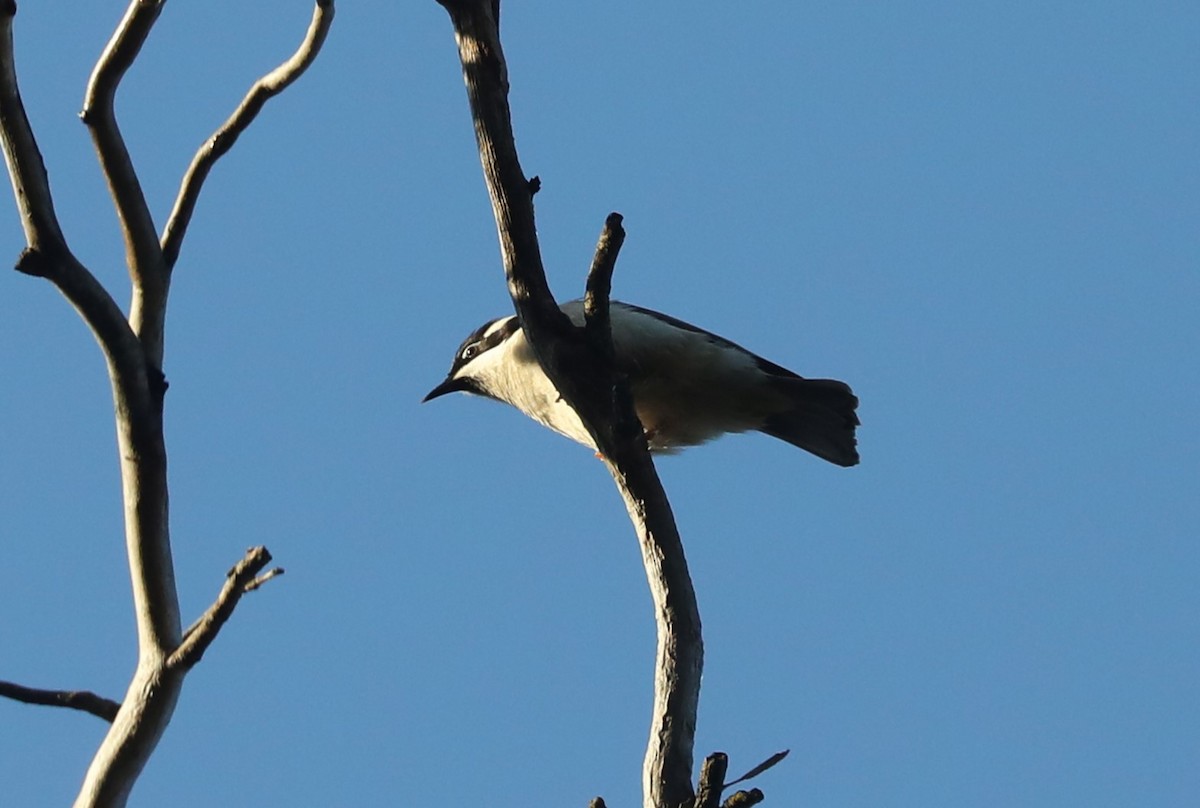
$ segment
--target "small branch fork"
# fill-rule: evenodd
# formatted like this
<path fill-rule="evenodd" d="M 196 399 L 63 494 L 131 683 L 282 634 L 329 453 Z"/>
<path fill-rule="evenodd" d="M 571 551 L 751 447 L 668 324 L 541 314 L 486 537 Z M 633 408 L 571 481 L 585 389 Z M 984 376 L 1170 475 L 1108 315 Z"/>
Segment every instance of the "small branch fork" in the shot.
<path fill-rule="evenodd" d="M 125 511 L 126 540 L 138 637 L 138 664 L 124 699 L 114 713 L 111 701 L 93 695 L 36 690 L 13 685 L 0 690 L 0 695 L 81 709 L 105 718 L 112 724 L 88 771 L 75 805 L 121 807 L 171 718 L 186 673 L 201 658 L 244 594 L 280 572 L 260 573 L 271 558 L 264 548 L 253 548 L 232 571 L 217 601 L 187 633 L 182 633 L 169 534 L 167 472 L 162 415 L 166 382 L 163 372 L 164 327 L 170 276 L 206 175 L 252 121 L 268 99 L 282 91 L 312 63 L 325 39 L 334 15 L 334 0 L 317 0 L 307 35 L 294 55 L 255 84 L 235 112 L 200 149 L 186 175 L 160 241 L 138 177 L 116 121 L 114 102 L 122 78 L 136 59 L 166 0 L 132 0 L 96 65 L 86 89 L 81 117 L 89 131 L 115 206 L 124 240 L 133 296 L 128 316 L 70 249 L 56 215 L 45 166 L 21 99 L 16 75 L 12 32 L 16 6 L 14 0 L 0 0 L 0 138 L 27 244 L 16 265 L 17 271 L 49 280 L 67 298 L 93 332 L 106 359 L 113 389 Z"/>
<path fill-rule="evenodd" d="M 167 662 L 168 667 L 189 670 L 198 662 L 231 616 L 242 595 L 255 590 L 273 578 L 283 574 L 284 569 L 276 567 L 264 573 L 261 571 L 271 562 L 271 556 L 265 547 L 259 546 L 248 550 L 246 555 L 227 574 L 226 582 L 212 606 L 185 633 L 181 642 Z M 5 681 L 0 681 L 0 696 L 28 704 L 69 708 L 88 713 L 112 723 L 121 707 L 120 703 L 88 691 L 72 691 L 36 689 Z"/>
<path fill-rule="evenodd" d="M 185 633 L 180 644 L 168 660 L 168 666 L 188 670 L 198 663 L 223 626 L 232 615 L 242 595 L 255 590 L 272 578 L 282 574 L 284 570 L 278 567 L 259 575 L 273 558 L 264 546 L 249 548 L 245 557 L 227 573 L 227 579 L 215 602 Z"/>

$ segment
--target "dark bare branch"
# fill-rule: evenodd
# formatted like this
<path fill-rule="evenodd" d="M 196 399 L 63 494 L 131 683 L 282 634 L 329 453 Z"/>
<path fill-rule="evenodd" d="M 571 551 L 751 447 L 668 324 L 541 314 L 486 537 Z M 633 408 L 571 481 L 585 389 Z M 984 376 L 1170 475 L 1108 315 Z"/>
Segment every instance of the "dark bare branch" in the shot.
<path fill-rule="evenodd" d="M 317 0 L 310 25 L 303 41 L 291 57 L 255 83 L 234 112 L 216 131 L 196 153 L 182 181 L 181 186 L 161 239 L 164 264 L 168 274 L 176 264 L 184 237 L 204 182 L 216 162 L 230 150 L 239 137 L 250 125 L 269 99 L 280 93 L 304 73 L 316 58 L 325 40 L 333 20 L 334 0 Z"/>
<path fill-rule="evenodd" d="M 531 184 L 521 168 L 513 136 L 509 106 L 507 69 L 497 31 L 499 4 L 480 0 L 439 0 L 450 14 L 455 32 L 487 185 L 493 205 L 507 283 L 523 328 L 533 345 L 553 349 L 555 340 L 538 338 L 547 334 L 561 337 L 574 329 L 556 304 L 547 284 L 538 244 L 532 199 L 537 184 Z"/>
<path fill-rule="evenodd" d="M 132 328 L 142 342 L 148 362 L 155 368 L 162 368 L 163 332 L 168 281 L 154 223 L 139 180 L 116 119 L 115 96 L 121 80 L 138 55 L 161 11 L 165 0 L 133 0 L 101 55 L 89 80 L 80 117 L 88 128 L 117 212 L 126 248 L 126 259 L 133 288 L 133 297 L 129 319 Z"/>
<path fill-rule="evenodd" d="M 623 217 L 614 211 L 607 218 L 599 240 L 587 279 L 584 301 L 585 331 L 591 348 L 602 355 L 602 362 L 613 364 L 610 319 L 610 307 L 611 281 L 617 258 L 625 237 L 625 232 L 622 226 Z"/>
<path fill-rule="evenodd" d="M 112 723 L 120 707 L 119 703 L 88 691 L 47 690 L 31 688 L 5 681 L 0 681 L 0 696 L 24 703 L 36 705 L 62 707 L 77 710 L 91 714 Z"/>
<path fill-rule="evenodd" d="M 4 0 L 0 5 L 0 124 L 3 130 L 5 156 L 28 245 L 40 245 L 47 242 L 65 245 L 65 240 L 54 210 L 45 165 L 28 120 L 19 92 L 15 68 L 12 28 L 17 5 L 11 0 Z"/>
<path fill-rule="evenodd" d="M 690 804 L 694 796 L 690 779 L 703 653 L 699 616 L 693 589 L 671 508 L 650 458 L 628 394 L 613 394 L 622 389 L 611 361 L 611 349 L 596 351 L 565 321 L 546 283 L 536 236 L 531 187 L 520 166 L 514 142 L 508 100 L 508 75 L 498 35 L 498 4 L 487 0 L 438 0 L 449 12 L 455 31 L 485 179 L 491 197 L 509 289 L 523 329 L 543 370 L 584 422 L 619 489 L 637 533 L 654 603 L 658 633 L 654 707 L 643 777 L 646 804 L 666 808 Z M 593 311 L 607 306 L 607 291 L 594 284 Z M 609 329 L 597 328 L 592 330 L 604 339 Z"/>
<path fill-rule="evenodd" d="M 184 634 L 184 638 L 167 662 L 169 668 L 187 670 L 198 663 L 223 626 L 232 615 L 242 595 L 257 588 L 271 578 L 282 573 L 281 569 L 273 570 L 259 578 L 259 573 L 271 562 L 271 555 L 264 546 L 249 548 L 244 557 L 228 572 L 226 581 L 213 605 Z"/>
<path fill-rule="evenodd" d="M 702 767 L 696 796 L 694 804 L 695 808 L 720 808 L 720 803 L 724 780 L 727 771 L 728 763 L 728 756 L 721 752 L 716 752 L 706 758 Z"/>

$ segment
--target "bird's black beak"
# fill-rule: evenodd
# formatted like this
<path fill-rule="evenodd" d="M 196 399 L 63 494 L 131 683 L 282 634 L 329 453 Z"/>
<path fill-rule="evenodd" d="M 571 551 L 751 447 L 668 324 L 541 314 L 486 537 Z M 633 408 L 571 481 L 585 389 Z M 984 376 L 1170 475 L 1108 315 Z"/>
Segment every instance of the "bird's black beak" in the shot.
<path fill-rule="evenodd" d="M 473 389 L 469 380 L 449 377 L 434 388 L 422 399 L 422 403 L 424 403 L 447 394 L 455 392 L 466 392 Z"/>

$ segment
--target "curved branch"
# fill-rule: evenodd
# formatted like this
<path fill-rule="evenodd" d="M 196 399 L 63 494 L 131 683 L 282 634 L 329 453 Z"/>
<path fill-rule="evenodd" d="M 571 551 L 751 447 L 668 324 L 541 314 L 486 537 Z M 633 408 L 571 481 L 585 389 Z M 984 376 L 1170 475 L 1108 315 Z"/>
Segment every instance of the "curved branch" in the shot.
<path fill-rule="evenodd" d="M 27 242 L 30 246 L 48 243 L 66 244 L 55 212 L 44 162 L 31 129 L 19 92 L 15 68 L 12 27 L 17 5 L 11 0 L 4 0 L 0 5 L 0 124 L 2 128 L 4 152 Z"/>
<path fill-rule="evenodd" d="M 235 111 L 196 153 L 184 177 L 161 240 L 164 263 L 168 274 L 176 264 L 184 237 L 204 182 L 216 162 L 230 150 L 239 137 L 249 126 L 269 99 L 280 93 L 304 73 L 316 58 L 332 24 L 334 13 L 334 0 L 317 0 L 312 19 L 303 42 L 290 58 L 255 83 Z"/>
<path fill-rule="evenodd" d="M 31 688 L 6 681 L 0 681 L 0 696 L 24 703 L 45 706 L 55 706 L 79 710 L 93 715 L 111 723 L 114 719 L 120 707 L 119 703 L 88 691 L 76 691 L 48 690 Z"/>
<path fill-rule="evenodd" d="M 147 360 L 156 369 L 162 368 L 163 334 L 168 281 L 154 223 L 138 178 L 116 120 L 114 105 L 116 92 L 123 77 L 138 55 L 161 11 L 165 0 L 133 0 L 100 57 L 89 80 L 80 117 L 88 127 L 118 215 L 126 249 L 126 259 L 133 288 L 133 297 L 129 319 L 131 326 L 143 344 Z"/>
<path fill-rule="evenodd" d="M 509 289 L 523 329 L 543 370 L 588 428 L 619 489 L 637 533 L 655 606 L 658 636 L 654 707 L 643 775 L 644 804 L 649 808 L 675 808 L 692 802 L 691 769 L 703 652 L 698 608 L 674 518 L 646 446 L 625 385 L 619 383 L 611 359 L 611 335 L 604 323 L 608 302 L 607 278 L 615 252 L 603 238 L 589 287 L 593 322 L 582 337 L 565 319 L 549 291 L 541 261 L 533 215 L 532 187 L 522 172 L 515 147 L 507 98 L 509 80 L 498 34 L 498 4 L 492 0 L 439 0 L 449 13 L 455 32 L 486 182 L 491 197 Z"/>
<path fill-rule="evenodd" d="M 112 724 L 86 773 L 75 806 L 123 806 L 134 784 L 170 721 L 187 671 L 199 659 L 240 597 L 277 573 L 237 575 L 234 591 L 225 592 L 183 643 L 170 542 L 167 462 L 162 415 L 165 380 L 161 374 L 164 325 L 169 277 L 145 200 L 115 120 L 113 102 L 121 78 L 134 60 L 160 11 L 163 0 L 133 0 L 91 75 L 82 116 L 91 133 L 121 221 L 134 295 L 128 320 L 98 280 L 71 253 L 56 217 L 45 168 L 20 97 L 14 64 L 12 26 L 16 8 L 13 0 L 0 0 L 0 136 L 28 245 L 16 267 L 24 273 L 49 279 L 69 299 L 95 334 L 107 361 L 113 390 L 124 505 L 125 535 L 138 637 L 138 663 L 122 702 L 90 702 Z M 27 691 L 22 694 L 88 710 L 88 695 Z"/>
<path fill-rule="evenodd" d="M 111 366 L 124 377 L 135 377 L 144 371 L 140 350 L 120 308 L 91 272 L 77 260 L 69 248 L 57 218 L 46 169 L 21 98 L 15 68 L 12 32 L 15 3 L 7 0 L 0 7 L 0 138 L 27 244 L 16 266 L 19 272 L 51 280 L 73 305 L 96 336 Z"/>
<path fill-rule="evenodd" d="M 76 806 L 121 805 L 170 719 L 179 692 L 180 678 L 166 675 L 160 663 L 179 641 L 179 622 L 167 524 L 166 456 L 162 436 L 161 401 L 144 345 L 109 294 L 69 250 L 56 218 L 43 163 L 20 98 L 14 68 L 11 29 L 15 7 L 10 1 L 0 8 L 0 125 L 6 157 L 28 244 L 17 266 L 21 271 L 49 279 L 69 299 L 96 335 L 106 358 L 113 388 L 124 502 L 126 533 L 139 645 L 139 661 L 127 694 L 88 770 Z M 141 302 L 135 287 L 135 310 Z"/>

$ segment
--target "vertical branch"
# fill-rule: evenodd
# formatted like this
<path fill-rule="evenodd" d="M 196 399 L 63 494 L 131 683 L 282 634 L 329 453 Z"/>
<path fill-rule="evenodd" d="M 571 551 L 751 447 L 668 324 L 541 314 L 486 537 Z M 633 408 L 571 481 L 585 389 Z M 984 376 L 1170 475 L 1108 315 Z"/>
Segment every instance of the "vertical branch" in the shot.
<path fill-rule="evenodd" d="M 0 124 L 2 128 L 4 153 L 26 239 L 31 248 L 39 248 L 44 244 L 65 246 L 65 240 L 55 214 L 45 166 L 28 121 L 19 93 L 15 67 L 12 29 L 16 8 L 15 0 L 1 0 L 0 5 Z"/>
<path fill-rule="evenodd" d="M 610 221 L 613 233 L 602 239 L 589 286 L 587 309 L 592 313 L 583 337 L 568 324 L 555 303 L 546 282 L 538 248 L 530 188 L 517 158 L 507 97 L 508 75 L 498 35 L 498 4 L 492 0 L 439 0 L 449 13 L 455 32 L 484 174 L 493 206 L 508 285 L 525 335 L 545 373 L 588 428 L 617 485 L 638 535 L 654 605 L 658 637 L 653 718 L 643 773 L 644 807 L 675 808 L 692 802 L 691 770 L 703 653 L 699 613 L 682 546 L 671 509 L 645 445 L 628 393 L 618 379 L 612 362 L 611 335 L 607 326 L 608 279 L 619 243 L 619 219 Z"/>
<path fill-rule="evenodd" d="M 138 55 L 161 11 L 165 0 L 131 0 L 125 15 L 99 58 L 88 83 L 80 117 L 88 128 L 117 212 L 126 248 L 126 259 L 132 283 L 132 298 L 129 318 L 132 328 L 142 342 L 147 360 L 156 371 L 162 368 L 167 286 L 169 282 L 155 226 L 138 178 L 115 117 L 115 96 L 121 80 Z"/>
<path fill-rule="evenodd" d="M 561 336 L 571 330 L 568 318 L 559 311 L 546 282 L 535 225 L 532 187 L 522 171 L 513 138 L 508 95 L 508 76 L 497 27 L 498 2 L 478 0 L 439 0 L 449 13 L 454 27 L 487 186 L 492 203 L 508 287 L 523 328 L 535 350 L 555 350 L 552 335 Z"/>
<path fill-rule="evenodd" d="M 70 252 L 57 221 L 43 162 L 21 101 L 15 75 L 11 31 L 15 5 L 8 1 L 0 11 L 0 121 L 6 157 L 28 244 L 17 269 L 49 279 L 70 300 L 94 333 L 107 361 L 113 388 L 125 508 L 126 534 L 139 638 L 139 662 L 124 701 L 90 767 L 76 806 L 122 805 L 172 715 L 182 677 L 165 671 L 166 654 L 179 642 L 179 614 L 167 532 L 165 451 L 162 439 L 160 398 L 152 394 L 143 346 L 109 294 Z"/>

